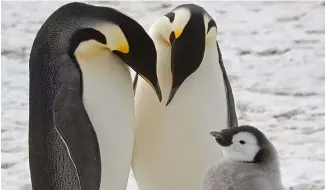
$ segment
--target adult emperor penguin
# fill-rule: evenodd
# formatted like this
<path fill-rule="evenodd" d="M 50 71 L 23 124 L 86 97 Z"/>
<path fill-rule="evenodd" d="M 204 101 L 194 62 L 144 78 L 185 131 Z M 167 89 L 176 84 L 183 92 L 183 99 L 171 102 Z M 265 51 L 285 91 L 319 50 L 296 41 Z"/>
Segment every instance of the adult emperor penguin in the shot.
<path fill-rule="evenodd" d="M 228 190 L 232 189 L 241 190 L 284 190 L 284 187 L 281 178 L 280 166 L 276 149 L 263 133 L 255 127 L 246 125 L 246 126 L 235 127 L 219 131 L 212 131 L 210 135 L 214 136 L 217 142 L 222 148 L 224 159 L 216 166 L 211 166 L 207 172 L 203 184 L 203 190 Z"/>
<path fill-rule="evenodd" d="M 134 118 L 134 96 L 129 66 L 142 76 L 154 89 L 161 100 L 161 93 L 156 74 L 156 51 L 153 42 L 142 27 L 135 21 L 127 16 L 111 8 L 93 6 L 82 3 L 72 3 L 63 6 L 53 13 L 45 22 L 39 31 L 34 42 L 30 56 L 30 112 L 29 135 L 29 153 L 31 177 L 33 190 L 125 190 L 127 184 L 132 155 L 134 136 L 133 130 Z"/>
<path fill-rule="evenodd" d="M 157 73 L 163 96 L 162 104 L 158 101 L 148 85 L 140 78 L 136 80 L 134 85 L 136 89 L 135 94 L 136 109 L 135 138 L 134 152 L 132 162 L 133 171 L 140 190 L 196 190 L 201 188 L 202 181 L 209 164 L 213 164 L 222 157 L 221 149 L 216 149 L 214 141 L 205 137 L 209 132 L 216 129 L 221 129 L 237 125 L 237 120 L 232 92 L 223 63 L 220 50 L 216 40 L 217 28 L 215 22 L 203 8 L 192 4 L 185 4 L 177 7 L 167 14 L 156 21 L 148 31 L 155 44 L 157 52 Z"/>

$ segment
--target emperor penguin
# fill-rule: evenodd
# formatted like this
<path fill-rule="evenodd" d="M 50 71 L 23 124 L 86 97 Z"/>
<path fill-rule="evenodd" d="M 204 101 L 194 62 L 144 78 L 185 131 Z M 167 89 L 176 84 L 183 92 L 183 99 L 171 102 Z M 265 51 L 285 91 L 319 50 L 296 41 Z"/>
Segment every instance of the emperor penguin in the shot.
<path fill-rule="evenodd" d="M 37 34 L 32 47 L 29 63 L 30 75 L 29 144 L 29 158 L 32 186 L 33 190 L 125 190 L 127 185 L 131 162 L 134 138 L 133 124 L 135 115 L 133 86 L 129 66 L 133 69 L 151 85 L 160 100 L 161 94 L 156 73 L 156 61 L 157 57 L 154 43 L 142 27 L 134 20 L 118 11 L 111 8 L 94 6 L 82 3 L 69 3 L 56 10 L 44 23 Z"/>
<path fill-rule="evenodd" d="M 277 152 L 274 146 L 260 130 L 252 126 L 245 125 L 243 126 L 230 128 L 219 131 L 212 131 L 211 134 L 215 139 L 217 143 L 221 146 L 224 155 L 224 159 L 220 163 L 210 167 L 207 171 L 203 183 L 203 190 L 228 190 L 232 189 L 241 190 L 285 190 L 281 178 L 280 166 Z"/>
<path fill-rule="evenodd" d="M 132 161 L 132 167 L 134 175 L 140 190 L 200 190 L 205 171 L 209 166 L 222 158 L 221 148 L 216 150 L 214 140 L 206 138 L 206 134 L 215 129 L 222 129 L 237 125 L 237 120 L 233 95 L 216 38 L 217 29 L 215 21 L 202 7 L 192 4 L 185 4 L 177 7 L 167 14 L 158 19 L 151 27 L 148 33 L 153 40 L 157 51 L 157 73 L 162 92 L 163 99 L 161 103 L 155 98 L 155 94 L 150 90 L 150 86 L 141 77 L 134 81 L 136 111 L 134 151 Z"/>

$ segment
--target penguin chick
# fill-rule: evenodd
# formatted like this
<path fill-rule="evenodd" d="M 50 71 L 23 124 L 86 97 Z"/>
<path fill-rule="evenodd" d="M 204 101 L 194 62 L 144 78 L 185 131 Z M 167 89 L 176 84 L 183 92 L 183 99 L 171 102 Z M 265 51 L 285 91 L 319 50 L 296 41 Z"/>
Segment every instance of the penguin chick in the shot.
<path fill-rule="evenodd" d="M 284 188 L 281 178 L 280 168 L 277 151 L 273 145 L 261 131 L 252 126 L 241 126 L 221 130 L 220 132 L 214 131 L 210 133 L 215 138 L 217 143 L 221 146 L 224 158 L 217 166 L 211 166 L 206 173 L 203 184 L 203 190 L 283 190 Z"/>

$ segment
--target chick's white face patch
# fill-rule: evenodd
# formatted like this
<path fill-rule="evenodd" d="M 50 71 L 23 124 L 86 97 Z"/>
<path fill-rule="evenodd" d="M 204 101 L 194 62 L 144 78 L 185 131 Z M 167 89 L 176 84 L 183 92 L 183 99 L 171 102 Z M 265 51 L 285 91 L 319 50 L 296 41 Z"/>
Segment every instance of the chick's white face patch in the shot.
<path fill-rule="evenodd" d="M 239 132 L 233 136 L 231 145 L 226 147 L 222 147 L 222 150 L 225 158 L 234 160 L 239 161 L 243 161 L 250 162 L 254 160 L 254 158 L 260 149 L 256 138 L 253 134 L 246 132 Z"/>

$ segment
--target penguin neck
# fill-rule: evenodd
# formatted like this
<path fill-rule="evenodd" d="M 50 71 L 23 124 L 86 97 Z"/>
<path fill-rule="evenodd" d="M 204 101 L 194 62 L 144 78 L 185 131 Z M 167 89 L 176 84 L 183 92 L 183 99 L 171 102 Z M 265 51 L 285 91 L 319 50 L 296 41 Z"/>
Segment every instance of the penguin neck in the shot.
<path fill-rule="evenodd" d="M 103 118 L 99 119 L 101 115 L 114 115 L 118 113 L 118 108 L 124 105 L 130 107 L 129 104 L 133 105 L 133 95 L 132 90 L 131 75 L 129 69 L 125 63 L 120 59 L 116 56 L 109 52 L 109 55 L 101 56 L 94 57 L 89 59 L 84 59 L 78 60 L 82 74 L 83 86 L 83 100 L 86 109 L 92 120 L 98 117 L 99 120 L 103 120 Z M 119 103 L 114 109 L 108 113 L 112 106 L 113 105 Z M 91 122 L 96 124 L 97 120 Z"/>
<path fill-rule="evenodd" d="M 280 168 L 278 155 L 277 151 L 274 146 L 271 142 L 267 142 L 267 148 L 265 148 L 261 151 L 260 152 L 259 151 L 260 155 L 255 156 L 255 158 L 259 156 L 261 157 L 259 158 L 256 159 L 259 160 L 259 164 L 263 166 L 267 169 L 266 170 L 273 172 L 278 172 Z"/>
<path fill-rule="evenodd" d="M 101 189 L 125 189 L 124 184 L 125 173 L 128 174 L 129 166 L 126 162 L 130 163 L 133 140 L 132 128 L 134 117 L 134 103 L 130 70 L 125 63 L 111 52 L 107 52 L 101 56 L 88 57 L 81 59 L 77 59 L 82 73 L 83 87 L 83 102 L 87 113 L 97 136 L 100 150 L 102 170 L 101 173 L 102 178 L 101 183 Z"/>

